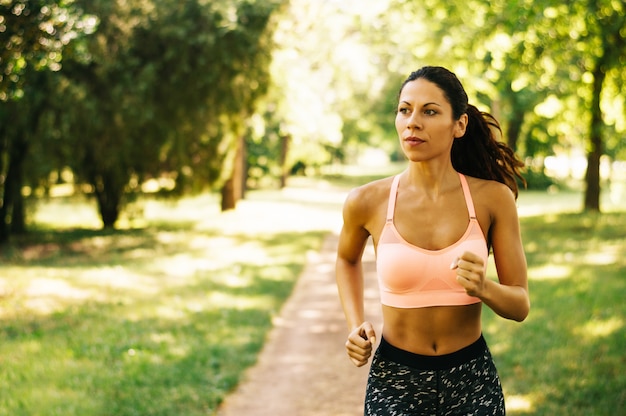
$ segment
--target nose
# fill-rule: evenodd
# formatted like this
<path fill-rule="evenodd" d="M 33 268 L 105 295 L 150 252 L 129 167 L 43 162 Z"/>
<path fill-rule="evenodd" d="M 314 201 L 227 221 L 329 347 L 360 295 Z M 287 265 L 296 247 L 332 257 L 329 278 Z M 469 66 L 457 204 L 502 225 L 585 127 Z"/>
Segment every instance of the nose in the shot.
<path fill-rule="evenodd" d="M 419 117 L 419 112 L 415 111 L 410 114 L 411 115 L 407 118 L 406 127 L 406 128 L 410 130 L 413 129 L 421 129 L 421 121 Z"/>

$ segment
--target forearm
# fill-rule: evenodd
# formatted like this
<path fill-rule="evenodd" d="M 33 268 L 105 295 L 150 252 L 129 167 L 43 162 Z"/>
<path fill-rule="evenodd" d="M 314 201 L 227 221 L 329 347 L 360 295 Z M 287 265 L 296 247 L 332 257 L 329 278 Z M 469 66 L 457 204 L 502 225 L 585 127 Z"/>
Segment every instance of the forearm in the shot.
<path fill-rule="evenodd" d="M 336 264 L 336 281 L 340 299 L 349 330 L 353 330 L 364 322 L 363 279 L 363 275 L 361 262 L 352 263 L 338 257 Z"/>
<path fill-rule="evenodd" d="M 526 318 L 530 309 L 530 303 L 528 291 L 524 287 L 518 286 L 512 286 L 504 285 L 492 280 L 487 280 L 486 289 L 480 299 L 497 314 L 502 317 L 520 322 Z"/>

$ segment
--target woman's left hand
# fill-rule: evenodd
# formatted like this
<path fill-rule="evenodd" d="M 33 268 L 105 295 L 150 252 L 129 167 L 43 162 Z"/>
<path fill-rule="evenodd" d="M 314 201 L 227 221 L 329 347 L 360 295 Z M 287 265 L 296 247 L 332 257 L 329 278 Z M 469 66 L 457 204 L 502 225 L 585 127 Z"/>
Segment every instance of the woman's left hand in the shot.
<path fill-rule="evenodd" d="M 465 289 L 467 294 L 470 296 L 481 298 L 486 288 L 487 282 L 485 275 L 485 265 L 483 259 L 479 256 L 471 252 L 464 252 L 463 255 L 456 259 L 451 265 L 451 269 L 456 269 L 457 280 Z"/>

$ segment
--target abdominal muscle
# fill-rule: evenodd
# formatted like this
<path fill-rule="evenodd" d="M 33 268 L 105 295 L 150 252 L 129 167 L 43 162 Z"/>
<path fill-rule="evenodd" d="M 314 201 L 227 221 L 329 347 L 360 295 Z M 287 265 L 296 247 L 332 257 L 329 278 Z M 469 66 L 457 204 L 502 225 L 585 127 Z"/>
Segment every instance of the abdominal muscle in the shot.
<path fill-rule="evenodd" d="M 457 306 L 442 306 L 422 308 L 397 308 L 383 305 L 383 336 L 387 342 L 396 347 L 417 354 L 434 356 L 452 353 L 461 349 L 471 344 L 481 336 L 481 302 L 469 305 Z"/>

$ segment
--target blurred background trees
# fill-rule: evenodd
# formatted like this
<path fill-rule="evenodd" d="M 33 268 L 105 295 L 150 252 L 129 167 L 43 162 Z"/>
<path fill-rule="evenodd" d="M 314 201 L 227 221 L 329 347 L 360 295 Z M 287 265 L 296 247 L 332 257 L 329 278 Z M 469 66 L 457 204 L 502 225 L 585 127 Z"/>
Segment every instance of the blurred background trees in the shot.
<path fill-rule="evenodd" d="M 393 122 L 397 88 L 410 71 L 427 64 L 447 66 L 461 78 L 474 104 L 498 117 L 504 126 L 505 140 L 530 163 L 529 179 L 545 177 L 545 168 L 556 167 L 580 179 L 584 189 L 583 210 L 600 211 L 600 192 L 608 176 L 602 169 L 626 158 L 626 112 L 623 88 L 626 77 L 626 6 L 619 0 L 555 1 L 460 0 L 415 2 L 398 0 L 221 0 L 0 0 L 0 241 L 27 229 L 26 205 L 62 182 L 96 199 L 104 227 L 114 227 L 126 202 L 141 192 L 155 191 L 178 195 L 220 189 L 223 209 L 233 209 L 247 187 L 283 186 L 289 174 L 318 173 L 345 164 L 378 163 L 399 158 Z M 583 159 L 585 176 L 575 162 Z"/>

